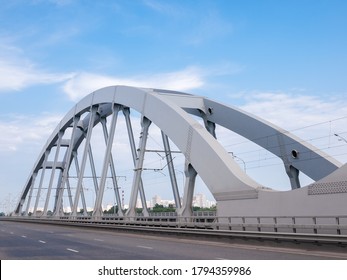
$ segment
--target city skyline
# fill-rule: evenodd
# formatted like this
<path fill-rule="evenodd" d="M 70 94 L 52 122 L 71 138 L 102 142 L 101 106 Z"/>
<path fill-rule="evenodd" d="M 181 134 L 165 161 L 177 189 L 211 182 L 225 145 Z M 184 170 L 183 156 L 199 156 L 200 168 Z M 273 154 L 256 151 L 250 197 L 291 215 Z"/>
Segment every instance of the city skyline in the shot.
<path fill-rule="evenodd" d="M 211 201 L 207 199 L 205 194 L 201 193 L 194 194 L 192 207 L 208 208 L 212 207 L 216 205 L 216 201 L 213 200 Z M 159 195 L 154 195 L 151 200 L 146 200 L 148 209 L 152 209 L 156 204 L 161 205 L 165 207 L 169 207 L 176 208 L 174 199 L 162 199 Z M 10 197 L 2 203 L 0 212 L 7 214 L 11 213 L 15 204 L 18 201 L 14 198 L 12 202 L 9 201 Z M 109 201 L 102 205 L 104 211 L 109 211 L 115 204 Z M 65 213 L 70 213 L 72 208 L 68 207 L 64 207 L 63 209 Z M 93 211 L 94 208 L 93 205 L 87 205 L 87 211 Z M 142 209 L 141 201 L 139 198 L 137 201 L 137 207 Z M 129 205 L 124 203 L 122 209 L 128 209 Z M 36 212 L 41 213 L 44 207 L 39 207 Z M 33 213 L 33 209 L 29 209 L 29 213 Z M 78 211 L 79 211 L 84 208 L 79 208 Z M 181 201 L 183 199 L 181 196 Z"/>

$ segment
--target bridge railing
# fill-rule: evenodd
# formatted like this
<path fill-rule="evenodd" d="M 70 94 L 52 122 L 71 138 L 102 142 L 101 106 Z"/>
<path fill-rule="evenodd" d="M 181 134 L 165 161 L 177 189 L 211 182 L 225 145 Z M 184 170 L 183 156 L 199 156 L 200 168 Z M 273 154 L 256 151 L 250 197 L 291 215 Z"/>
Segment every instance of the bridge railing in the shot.
<path fill-rule="evenodd" d="M 241 216 L 223 217 L 212 215 L 212 213 L 199 213 L 189 217 L 179 217 L 173 213 L 165 215 L 152 215 L 148 217 L 141 216 L 129 217 L 122 217 L 114 215 L 105 215 L 101 217 L 96 217 L 79 215 L 75 216 L 66 215 L 60 217 L 46 216 L 34 217 L 36 216 L 17 217 L 28 220 L 40 220 L 59 221 L 69 223 L 89 223 L 113 225 L 123 225 L 145 227 L 164 227 L 187 228 L 192 228 L 221 231 L 256 232 L 312 234 L 322 234 L 343 235 L 347 236 L 347 215 L 343 216 L 250 216 Z"/>
<path fill-rule="evenodd" d="M 237 217 L 216 217 L 216 225 L 217 229 L 222 230 L 254 231 L 263 232 L 276 232 L 291 233 L 326 234 L 347 235 L 347 216 L 278 216 L 274 217 L 266 216 L 249 216 L 245 217 L 239 216 Z"/>

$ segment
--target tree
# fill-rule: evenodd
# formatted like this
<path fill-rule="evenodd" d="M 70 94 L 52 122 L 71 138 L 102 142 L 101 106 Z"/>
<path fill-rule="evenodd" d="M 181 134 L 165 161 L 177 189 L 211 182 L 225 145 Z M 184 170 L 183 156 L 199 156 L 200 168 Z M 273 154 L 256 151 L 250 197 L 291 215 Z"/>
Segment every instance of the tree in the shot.
<path fill-rule="evenodd" d="M 114 206 L 113 206 L 108 210 L 104 210 L 104 214 L 113 214 L 118 213 L 118 205 Z"/>
<path fill-rule="evenodd" d="M 217 207 L 216 209 L 216 206 L 208 207 L 210 208 L 205 207 L 193 206 L 193 211 L 216 211 Z"/>
<path fill-rule="evenodd" d="M 155 205 L 151 211 L 152 212 L 175 212 L 176 209 L 173 207 L 166 207 L 160 204 L 155 204 Z"/>

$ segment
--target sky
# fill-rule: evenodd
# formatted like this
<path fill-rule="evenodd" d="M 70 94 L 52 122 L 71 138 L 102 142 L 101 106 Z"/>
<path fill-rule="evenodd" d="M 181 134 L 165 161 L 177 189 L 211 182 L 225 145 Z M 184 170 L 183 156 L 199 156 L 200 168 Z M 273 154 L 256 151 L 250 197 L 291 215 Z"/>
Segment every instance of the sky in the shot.
<path fill-rule="evenodd" d="M 323 149 L 343 163 L 347 162 L 347 125 L 347 16 L 347 2 L 342 0 L 321 1 L 317 0 L 286 1 L 218 0 L 183 1 L 137 0 L 92 1 L 66 0 L 0 0 L 0 208 L 5 209 L 20 194 L 39 153 L 52 131 L 65 114 L 83 97 L 95 90 L 108 85 L 123 85 L 160 88 L 182 91 L 203 96 L 238 107 L 282 127 Z M 270 182 L 272 176 L 263 176 L 271 165 L 272 156 L 241 142 L 235 143 L 224 139 L 227 149 L 234 149 L 235 160 L 261 183 L 271 185 L 281 185 L 283 181 Z M 251 151 L 256 151 L 257 155 L 250 158 Z M 244 146 L 238 151 L 236 145 Z"/>

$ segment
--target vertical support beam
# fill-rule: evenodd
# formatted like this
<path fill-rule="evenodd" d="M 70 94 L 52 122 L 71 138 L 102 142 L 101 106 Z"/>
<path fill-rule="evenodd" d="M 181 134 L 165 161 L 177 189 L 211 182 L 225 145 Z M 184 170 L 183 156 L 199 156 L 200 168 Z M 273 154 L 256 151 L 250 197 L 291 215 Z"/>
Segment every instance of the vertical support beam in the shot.
<path fill-rule="evenodd" d="M 134 168 L 136 168 L 137 157 L 136 144 L 135 144 L 133 132 L 130 117 L 130 109 L 126 107 L 123 107 L 123 113 L 125 117 L 130 145 L 132 153 Z M 142 179 L 140 179 L 139 188 L 140 195 L 142 203 L 143 208 L 143 212 L 142 212 L 144 216 L 149 216 L 149 215 L 146 202 L 145 193 L 144 191 Z"/>
<path fill-rule="evenodd" d="M 64 131 L 59 131 L 58 135 L 58 139 L 56 145 L 56 150 L 53 165 L 52 167 L 50 180 L 46 197 L 43 213 L 42 215 L 45 216 L 47 215 L 48 207 L 50 199 L 51 193 L 52 188 L 53 186 L 56 170 L 61 145 L 61 141 L 64 134 Z"/>
<path fill-rule="evenodd" d="M 115 131 L 117 121 L 118 113 L 120 109 L 120 106 L 116 104 L 113 104 L 112 112 L 113 110 L 112 119 L 110 130 L 110 134 L 107 138 L 107 135 L 105 133 L 106 147 L 103 165 L 101 176 L 100 183 L 97 194 L 96 199 L 95 205 L 93 213 L 93 217 L 97 218 L 102 216 L 102 201 L 106 182 L 107 174 L 108 170 L 110 166 L 111 153 L 113 142 Z M 106 125 L 105 121 L 104 124 Z"/>
<path fill-rule="evenodd" d="M 143 115 L 141 124 L 142 128 L 139 147 L 139 152 L 138 157 L 134 171 L 135 171 L 134 176 L 132 187 L 131 195 L 130 197 L 129 208 L 126 214 L 133 217 L 136 215 L 136 205 L 138 193 L 141 180 L 141 176 L 143 168 L 143 164 L 144 160 L 146 144 L 147 143 L 149 127 L 151 123 L 151 121 L 145 117 Z M 143 209 L 147 209 L 146 205 L 146 201 L 142 201 Z"/>
<path fill-rule="evenodd" d="M 183 204 L 181 208 L 179 209 L 178 214 L 179 217 L 189 217 L 193 216 L 192 205 L 194 192 L 195 184 L 197 173 L 196 171 L 190 163 L 186 162 L 185 167 L 185 186 L 184 191 Z"/>
<path fill-rule="evenodd" d="M 85 143 L 84 151 L 82 157 L 81 168 L 78 174 L 78 182 L 75 197 L 72 211 L 71 215 L 76 217 L 77 213 L 77 209 L 79 201 L 80 196 L 82 191 L 83 180 L 86 164 L 91 137 L 96 115 L 96 114 L 98 107 L 96 106 L 92 106 L 91 110 L 90 115 L 87 134 L 86 136 Z"/>
<path fill-rule="evenodd" d="M 122 205 L 122 203 L 120 197 L 118 184 L 113 157 L 112 154 L 112 150 L 111 148 L 110 161 L 110 166 L 112 179 L 114 192 L 118 207 L 118 211 L 117 212 L 118 216 L 123 216 Z M 107 128 L 106 123 L 106 118 L 102 118 L 101 121 L 102 126 L 106 145 L 109 137 Z M 119 113 L 120 109 L 120 107 L 117 112 L 117 114 Z M 113 205 L 114 207 L 116 206 L 114 205 Z"/>
<path fill-rule="evenodd" d="M 88 215 L 87 210 L 86 202 L 84 194 L 83 185 L 83 180 L 82 182 L 81 189 L 80 196 L 81 194 L 82 205 L 84 212 L 83 211 L 84 216 L 86 216 Z M 78 163 L 77 152 L 75 151 L 74 150 L 73 154 L 75 161 L 75 165 L 76 173 L 79 174 L 80 174 L 79 161 Z M 77 215 L 77 211 L 78 205 L 76 207 L 76 214 L 72 216 L 76 216 Z M 74 209 L 74 203 L 72 208 L 72 209 Z M 71 215 L 73 214 L 73 210 L 72 211 Z M 75 197 L 76 199 L 76 195 L 75 193 Z M 76 191 L 77 193 L 77 190 Z"/>
<path fill-rule="evenodd" d="M 66 180 L 66 185 L 68 193 L 68 198 L 70 207 L 70 211 L 72 210 L 73 206 L 72 194 L 71 190 L 70 181 L 68 177 Z"/>
<path fill-rule="evenodd" d="M 205 120 L 205 126 L 206 128 L 209 132 L 214 138 L 218 138 L 216 136 L 215 129 L 216 131 L 216 127 L 215 123 L 207 120 L 206 122 Z"/>
<path fill-rule="evenodd" d="M 164 147 L 167 163 L 169 173 L 175 202 L 176 208 L 177 209 L 181 208 L 181 201 L 178 188 L 176 176 L 173 161 L 172 155 L 169 142 L 168 136 L 162 131 L 161 131 Z"/>
<path fill-rule="evenodd" d="M 292 190 L 293 189 L 295 189 L 300 188 L 299 171 L 298 169 L 291 165 L 291 163 L 288 157 L 290 156 L 286 153 L 285 144 L 282 134 L 278 133 L 277 136 L 278 144 L 280 149 L 281 157 L 282 160 L 284 164 L 286 172 L 289 178 Z M 298 157 L 298 153 L 294 150 L 292 151 L 296 153 L 292 155 L 294 159 Z"/>
<path fill-rule="evenodd" d="M 34 188 L 37 175 L 36 171 L 34 174 L 33 172 L 31 186 L 29 193 L 28 201 L 27 202 L 26 209 L 24 213 L 24 216 L 27 216 L 29 212 L 31 203 L 32 195 L 33 197 L 33 192 Z M 18 214 L 21 215 L 21 207 Z"/>
<path fill-rule="evenodd" d="M 215 138 L 216 138 L 216 134 L 215 131 L 216 127 L 215 123 L 208 120 L 206 112 L 200 111 L 200 113 L 205 125 L 205 127 L 211 135 Z M 208 109 L 209 114 L 211 114 L 213 113 L 213 109 L 211 108 Z"/>
<path fill-rule="evenodd" d="M 83 216 L 88 216 L 88 211 L 86 201 L 83 186 L 81 189 L 81 198 L 83 210 Z"/>
<path fill-rule="evenodd" d="M 77 125 L 80 119 L 80 115 L 75 115 L 73 119 L 73 126 L 71 136 L 69 143 L 69 146 L 66 153 L 63 170 L 61 181 L 61 183 L 58 190 L 57 201 L 57 205 L 56 209 L 54 213 L 54 216 L 59 216 L 61 211 L 64 210 L 59 208 L 62 207 L 63 203 L 63 196 L 64 190 L 68 180 L 68 173 L 71 162 L 71 161 L 73 154 L 73 145 L 75 138 L 77 127 Z M 70 207 L 73 204 L 71 203 Z"/>
<path fill-rule="evenodd" d="M 92 149 L 90 144 L 89 146 L 88 155 L 89 155 L 89 159 L 92 175 L 93 182 L 94 184 L 94 189 L 96 195 L 98 191 L 98 183 L 96 171 L 94 160 Z"/>
<path fill-rule="evenodd" d="M 196 178 L 197 174 L 196 170 L 193 167 L 188 161 L 190 159 L 186 159 L 185 168 L 185 184 L 184 191 L 183 204 L 181 208 L 180 208 L 178 212 L 178 216 L 184 217 L 188 217 L 193 216 L 192 204 L 193 200 L 195 185 Z M 206 112 L 200 111 L 200 113 L 205 125 L 205 127 L 210 134 L 215 138 L 216 138 L 216 132 L 215 134 L 216 127 L 215 123 L 208 120 Z M 209 108 L 207 113 L 212 114 L 213 113 L 213 109 Z"/>
<path fill-rule="evenodd" d="M 127 108 L 123 108 L 123 113 L 125 117 L 127 128 L 128 136 L 132 153 L 132 154 L 134 165 L 135 167 L 137 157 L 136 146 L 134 139 L 133 131 L 130 118 L 130 109 L 126 107 Z"/>
<path fill-rule="evenodd" d="M 40 182 L 36 198 L 35 203 L 34 209 L 33 212 L 33 216 L 36 216 L 37 214 L 37 210 L 40 197 L 43 185 L 44 178 L 47 165 L 47 161 L 50 151 L 50 149 L 49 149 L 45 151 L 43 164 L 42 166 L 42 170 L 41 175 Z"/>
<path fill-rule="evenodd" d="M 291 165 L 285 164 L 285 169 L 290 181 L 291 187 L 293 189 L 295 189 L 300 188 L 299 171 L 298 169 Z"/>
<path fill-rule="evenodd" d="M 59 175 L 57 185 L 55 197 L 53 211 L 53 217 L 55 212 L 59 213 L 59 215 L 63 215 L 63 199 L 58 200 L 59 196 L 60 188 L 62 181 L 63 177 L 62 179 L 63 170 L 61 168 L 59 171 Z"/>

